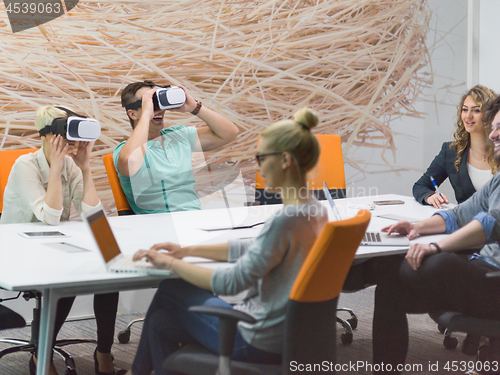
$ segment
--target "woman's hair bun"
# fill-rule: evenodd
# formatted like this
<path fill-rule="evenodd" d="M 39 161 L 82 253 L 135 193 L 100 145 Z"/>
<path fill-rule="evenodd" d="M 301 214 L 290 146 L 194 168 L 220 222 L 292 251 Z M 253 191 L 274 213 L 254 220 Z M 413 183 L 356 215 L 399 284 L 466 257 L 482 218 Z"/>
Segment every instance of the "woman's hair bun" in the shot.
<path fill-rule="evenodd" d="M 318 117 L 315 112 L 310 109 L 306 107 L 303 108 L 294 113 L 294 120 L 298 123 L 303 127 L 310 130 L 311 129 L 317 126 L 317 125 L 319 121 Z"/>

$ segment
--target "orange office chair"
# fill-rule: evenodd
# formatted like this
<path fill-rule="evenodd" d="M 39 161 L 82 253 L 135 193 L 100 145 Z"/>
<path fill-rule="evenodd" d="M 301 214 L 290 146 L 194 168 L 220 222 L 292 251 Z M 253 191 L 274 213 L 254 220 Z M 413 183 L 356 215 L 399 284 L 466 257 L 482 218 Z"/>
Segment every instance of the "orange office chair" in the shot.
<path fill-rule="evenodd" d="M 323 182 L 326 182 L 333 199 L 342 198 L 346 197 L 346 187 L 345 174 L 341 143 L 341 137 L 338 135 L 327 135 L 321 134 L 316 136 L 321 147 L 321 151 L 316 170 L 312 171 L 308 184 L 313 194 L 320 200 L 326 199 L 323 190 Z M 281 199 L 278 194 L 266 192 L 264 181 L 257 170 L 256 174 L 255 197 L 255 201 L 261 204 L 277 204 L 281 203 Z M 358 320 L 356 315 L 353 310 L 345 308 L 339 308 L 339 311 L 346 312 L 351 315 L 349 319 L 343 319 L 337 316 L 337 322 L 342 325 L 345 331 L 341 338 L 343 344 L 352 344 L 353 336 L 352 330 L 357 328 Z"/>
<path fill-rule="evenodd" d="M 323 182 L 326 182 L 331 194 L 334 199 L 339 198 L 344 198 L 346 195 L 346 184 L 341 142 L 341 137 L 338 135 L 327 135 L 321 134 L 316 136 L 319 142 L 321 148 L 321 152 L 316 169 L 312 171 L 311 177 L 308 181 L 309 188 L 318 199 L 322 200 L 326 199 L 323 192 Z M 281 199 L 278 194 L 265 192 L 265 183 L 257 170 L 256 174 L 255 195 L 255 201 L 261 204 L 274 204 L 281 203 Z"/>
<path fill-rule="evenodd" d="M 8 178 L 13 165 L 19 156 L 37 151 L 39 149 L 10 149 L 6 150 L 0 150 L 0 158 L 1 162 L 0 167 L 0 216 L 3 209 L 3 201 L 4 191 L 7 184 Z"/>
<path fill-rule="evenodd" d="M 113 160 L 113 154 L 108 154 L 103 157 L 103 160 L 106 172 L 111 188 L 114 199 L 117 209 L 119 215 L 130 215 L 134 214 L 121 187 L 120 181 Z"/>
<path fill-rule="evenodd" d="M 133 215 L 134 213 L 127 200 L 126 196 L 121 187 L 121 184 L 113 160 L 113 154 L 110 154 L 103 156 L 103 161 L 115 202 L 119 216 L 126 215 Z M 136 323 L 145 321 L 143 317 L 138 319 L 135 319 L 128 323 L 124 330 L 120 331 L 117 336 L 120 343 L 124 344 L 130 342 L 131 331 L 131 327 Z"/>
<path fill-rule="evenodd" d="M 332 317 L 336 315 L 338 298 L 358 247 L 366 231 L 371 215 L 368 211 L 363 210 L 351 219 L 327 223 L 318 237 L 308 255 L 295 281 L 289 297 L 285 321 L 284 343 L 281 365 L 269 365 L 230 360 L 238 320 L 255 323 L 253 317 L 240 311 L 212 306 L 197 306 L 190 308 L 190 311 L 214 315 L 219 317 L 219 356 L 199 345 L 188 345 L 168 357 L 163 364 L 163 369 L 190 375 L 202 375 L 211 374 L 230 375 L 230 373 L 250 375 L 266 375 L 289 374 L 302 371 L 294 371 L 293 364 L 299 365 L 321 363 L 336 364 L 336 324 Z"/>

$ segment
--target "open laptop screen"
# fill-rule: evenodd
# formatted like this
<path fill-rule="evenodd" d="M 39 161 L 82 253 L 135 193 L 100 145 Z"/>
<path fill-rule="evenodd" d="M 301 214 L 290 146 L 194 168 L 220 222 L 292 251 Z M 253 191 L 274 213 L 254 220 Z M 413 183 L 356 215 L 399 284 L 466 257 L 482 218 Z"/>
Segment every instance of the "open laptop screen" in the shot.
<path fill-rule="evenodd" d="M 117 243 L 109 225 L 109 223 L 102 208 L 86 217 L 87 221 L 94 236 L 101 253 L 106 263 L 110 261 L 121 253 Z"/>
<path fill-rule="evenodd" d="M 324 180 L 323 190 L 326 197 L 333 211 L 336 220 L 342 220 L 342 218 L 334 202 L 329 190 L 325 181 Z"/>

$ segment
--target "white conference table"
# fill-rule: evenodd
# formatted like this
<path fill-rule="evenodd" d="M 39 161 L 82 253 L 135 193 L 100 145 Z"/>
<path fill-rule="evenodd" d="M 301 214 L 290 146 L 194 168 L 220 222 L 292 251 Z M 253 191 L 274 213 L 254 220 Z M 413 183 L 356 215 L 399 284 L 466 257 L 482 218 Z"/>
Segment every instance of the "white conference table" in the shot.
<path fill-rule="evenodd" d="M 99 253 L 87 227 L 83 222 L 71 221 L 50 228 L 40 223 L 10 224 L 0 225 L 0 288 L 12 291 L 35 290 L 41 292 L 43 297 L 41 312 L 37 375 L 47 374 L 51 349 L 57 302 L 62 297 L 148 288 L 157 286 L 166 276 L 156 276 L 107 273 Z M 281 208 L 281 204 L 259 206 L 243 207 L 146 215 L 109 217 L 109 221 L 122 252 L 126 254 L 132 254 L 139 249 L 147 249 L 155 243 L 169 241 L 179 243 L 184 246 L 203 243 L 207 244 L 225 242 L 231 238 L 244 238 L 255 237 L 263 226 L 247 229 L 214 231 L 208 232 L 200 228 L 248 225 L 264 221 Z M 411 197 L 390 194 L 375 196 L 334 200 L 343 219 L 354 216 L 359 209 L 352 206 L 356 203 L 371 203 L 375 200 L 388 200 L 399 199 L 405 201 L 404 205 L 378 206 L 373 210 L 369 230 L 377 230 L 396 221 L 377 217 L 383 214 L 396 214 L 420 220 L 431 216 L 436 210 L 429 206 L 422 206 Z M 376 246 L 360 246 L 356 258 L 366 258 L 406 252 L 407 248 Z M 70 236 L 63 239 L 27 239 L 18 234 L 23 231 L 41 231 L 50 229 L 60 231 Z M 47 246 L 47 243 L 64 242 L 89 250 L 78 252 L 66 252 Z M 187 259 L 208 268 L 227 267 L 227 263 L 208 262 L 200 258 Z M 417 240 L 428 243 L 437 240 L 443 236 L 427 236 Z M 334 214 L 329 210 L 330 220 Z"/>

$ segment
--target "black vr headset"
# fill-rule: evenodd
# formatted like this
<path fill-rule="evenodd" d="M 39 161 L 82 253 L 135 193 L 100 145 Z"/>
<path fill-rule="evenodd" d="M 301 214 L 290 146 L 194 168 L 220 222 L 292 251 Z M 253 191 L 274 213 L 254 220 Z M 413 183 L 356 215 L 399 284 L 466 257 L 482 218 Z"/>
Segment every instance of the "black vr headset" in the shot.
<path fill-rule="evenodd" d="M 101 128 L 99 123 L 96 119 L 87 118 L 63 107 L 56 107 L 56 108 L 66 112 L 71 117 L 59 117 L 54 119 L 51 124 L 46 126 L 39 131 L 40 136 L 43 136 L 49 133 L 56 135 L 60 135 L 71 141 L 84 141 L 89 142 L 94 141 L 99 138 Z"/>
<path fill-rule="evenodd" d="M 176 108 L 181 107 L 185 103 L 186 99 L 185 93 L 183 89 L 179 87 L 167 85 L 168 86 L 164 86 L 154 85 L 158 87 L 158 88 L 153 96 L 154 111 Z M 129 104 L 125 106 L 126 111 L 130 109 L 134 110 L 138 109 L 142 107 L 142 99 L 140 99 L 135 102 Z"/>

